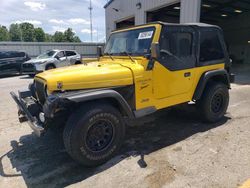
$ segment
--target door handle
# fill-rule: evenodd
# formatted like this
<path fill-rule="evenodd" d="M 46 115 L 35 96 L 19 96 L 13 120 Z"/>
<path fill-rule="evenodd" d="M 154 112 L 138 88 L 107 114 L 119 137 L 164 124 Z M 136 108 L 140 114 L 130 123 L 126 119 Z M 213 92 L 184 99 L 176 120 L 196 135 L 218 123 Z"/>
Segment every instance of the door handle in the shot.
<path fill-rule="evenodd" d="M 190 77 L 191 76 L 191 72 L 186 72 L 185 74 L 184 72 L 184 77 Z"/>

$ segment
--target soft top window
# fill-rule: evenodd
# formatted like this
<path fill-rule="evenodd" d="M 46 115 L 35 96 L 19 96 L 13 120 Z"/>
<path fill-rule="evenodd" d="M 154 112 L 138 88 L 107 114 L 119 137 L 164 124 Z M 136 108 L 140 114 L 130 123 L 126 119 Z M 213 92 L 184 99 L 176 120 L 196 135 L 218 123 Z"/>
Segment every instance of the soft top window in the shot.
<path fill-rule="evenodd" d="M 204 30 L 201 30 L 200 35 L 200 62 L 203 62 L 217 60 L 223 59 L 225 57 L 223 49 L 219 38 L 218 31 L 215 29 L 209 29 Z"/>
<path fill-rule="evenodd" d="M 187 32 L 169 32 L 162 36 L 161 49 L 164 49 L 170 52 L 175 56 L 180 58 L 181 57 L 187 57 L 192 55 L 192 34 Z"/>

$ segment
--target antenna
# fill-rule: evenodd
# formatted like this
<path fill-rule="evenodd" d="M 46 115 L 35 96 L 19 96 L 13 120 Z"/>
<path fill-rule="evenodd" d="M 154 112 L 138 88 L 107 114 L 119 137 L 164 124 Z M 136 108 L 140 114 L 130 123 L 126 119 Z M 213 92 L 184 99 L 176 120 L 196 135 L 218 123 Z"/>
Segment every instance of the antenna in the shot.
<path fill-rule="evenodd" d="M 91 36 L 91 42 L 93 42 L 93 29 L 92 16 L 92 11 L 93 9 L 92 4 L 92 0 L 90 0 L 90 5 L 88 9 L 89 9 L 90 13 L 90 28 L 91 34 L 90 32 Z"/>

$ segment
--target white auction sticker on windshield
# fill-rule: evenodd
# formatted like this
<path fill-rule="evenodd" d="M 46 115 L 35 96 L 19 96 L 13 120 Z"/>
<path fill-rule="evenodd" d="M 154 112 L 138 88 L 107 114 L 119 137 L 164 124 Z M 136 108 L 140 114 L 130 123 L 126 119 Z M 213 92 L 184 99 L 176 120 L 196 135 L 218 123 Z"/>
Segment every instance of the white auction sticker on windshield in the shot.
<path fill-rule="evenodd" d="M 153 32 L 154 31 L 147 31 L 149 32 L 144 32 L 140 33 L 138 38 L 139 40 L 148 39 L 152 38 Z"/>

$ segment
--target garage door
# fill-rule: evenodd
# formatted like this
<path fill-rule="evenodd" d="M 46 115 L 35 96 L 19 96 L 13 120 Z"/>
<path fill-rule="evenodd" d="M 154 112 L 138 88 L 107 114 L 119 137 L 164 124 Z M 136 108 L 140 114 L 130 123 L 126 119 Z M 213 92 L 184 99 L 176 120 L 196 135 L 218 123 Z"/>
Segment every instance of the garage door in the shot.
<path fill-rule="evenodd" d="M 223 29 L 230 56 L 234 64 L 250 64 L 250 1 L 248 0 L 202 0 L 201 17 L 201 22 L 203 22 L 218 25 Z"/>

